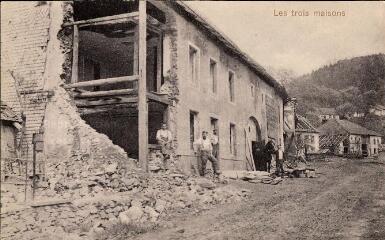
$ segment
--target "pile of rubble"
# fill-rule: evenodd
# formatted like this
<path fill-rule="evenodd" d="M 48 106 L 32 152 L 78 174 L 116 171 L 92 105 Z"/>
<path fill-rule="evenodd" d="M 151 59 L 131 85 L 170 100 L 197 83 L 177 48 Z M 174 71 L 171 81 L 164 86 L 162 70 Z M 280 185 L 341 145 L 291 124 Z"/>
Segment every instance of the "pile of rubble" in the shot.
<path fill-rule="evenodd" d="M 89 126 L 77 115 L 76 110 L 71 104 L 65 92 L 58 90 L 47 108 L 48 113 L 44 121 L 45 128 L 46 180 L 40 179 L 33 203 L 15 206 L 1 206 L 1 222 L 2 238 L 9 239 L 95 239 L 115 226 L 148 223 L 159 224 L 163 218 L 170 216 L 175 212 L 181 211 L 198 212 L 217 204 L 240 201 L 248 197 L 249 193 L 226 184 L 226 179 L 200 178 L 186 176 L 176 171 L 174 166 L 171 172 L 165 173 L 156 168 L 154 172 L 147 173 L 136 167 L 136 159 L 130 159 L 122 149 L 112 143 L 108 137 L 97 132 Z M 59 132 L 62 137 L 58 139 L 53 136 Z M 56 121 L 60 121 L 61 125 L 57 126 Z M 11 195 L 8 191 L 6 195 Z"/>
<path fill-rule="evenodd" d="M 43 236 L 49 239 L 59 239 L 69 237 L 73 239 L 95 239 L 99 236 L 103 236 L 103 232 L 107 232 L 116 225 L 149 224 L 157 225 L 161 224 L 163 219 L 178 211 L 198 212 L 210 208 L 214 205 L 244 200 L 248 198 L 249 192 L 245 190 L 241 190 L 227 184 L 225 179 L 216 180 L 205 178 L 190 177 L 179 173 L 152 173 L 132 172 L 123 174 L 118 164 L 111 164 L 106 166 L 102 172 L 89 177 L 88 181 L 78 180 L 65 181 L 58 180 L 50 181 L 46 188 L 39 189 L 40 195 L 36 197 L 36 202 L 30 207 L 20 210 L 13 210 L 5 211 L 1 214 L 2 226 L 2 231 L 5 237 L 16 239 L 34 239 Z"/>
<path fill-rule="evenodd" d="M 261 171 L 225 171 L 224 170 L 223 175 L 231 179 L 238 179 L 250 182 L 251 183 L 262 183 L 267 184 L 276 185 L 282 181 L 283 179 L 280 177 L 275 177 L 271 174 L 267 172 Z"/>

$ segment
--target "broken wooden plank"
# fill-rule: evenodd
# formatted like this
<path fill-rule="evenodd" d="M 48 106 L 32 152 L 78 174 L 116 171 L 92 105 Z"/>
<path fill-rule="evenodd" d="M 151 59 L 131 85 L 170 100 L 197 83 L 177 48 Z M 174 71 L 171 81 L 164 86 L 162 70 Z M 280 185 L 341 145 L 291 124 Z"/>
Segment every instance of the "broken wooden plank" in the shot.
<path fill-rule="evenodd" d="M 60 199 L 56 200 L 53 200 L 37 202 L 32 203 L 30 206 L 35 208 L 38 207 L 42 207 L 56 205 L 68 204 L 72 204 L 72 199 Z"/>
<path fill-rule="evenodd" d="M 97 106 L 108 105 L 134 103 L 138 103 L 138 98 L 137 94 L 129 97 L 117 97 L 111 96 L 111 99 L 107 99 L 89 100 L 85 98 L 83 99 L 75 99 L 76 106 L 80 108 L 85 107 L 92 107 Z M 151 101 L 158 102 L 165 105 L 171 105 L 172 101 L 168 99 L 167 95 L 161 96 L 157 95 L 153 93 L 147 93 L 147 103 Z M 102 96 L 105 97 L 109 97 L 107 96 Z"/>
<path fill-rule="evenodd" d="M 75 25 L 73 30 L 73 53 L 72 64 L 71 83 L 75 83 L 78 82 L 78 68 L 79 42 L 79 30 L 77 25 Z"/>
<path fill-rule="evenodd" d="M 79 108 L 79 111 L 80 115 L 101 114 L 108 112 L 109 114 L 125 116 L 133 117 L 137 117 L 137 103 L 128 103 L 130 104 L 110 106 L 112 105 L 110 105 L 98 106 L 90 108 Z"/>
<path fill-rule="evenodd" d="M 147 92 L 147 96 L 149 100 L 151 100 L 159 102 L 167 105 L 171 105 L 172 103 L 172 101 L 168 99 L 168 95 L 164 94 L 158 94 L 151 92 Z"/>
<path fill-rule="evenodd" d="M 106 21 L 102 21 L 89 23 L 79 25 L 79 27 L 95 26 L 102 25 L 111 25 L 121 23 L 132 22 L 136 24 L 138 20 L 138 18 L 137 17 L 133 17 L 131 18 L 126 18 L 110 20 Z M 73 25 L 76 26 L 78 25 Z"/>
<path fill-rule="evenodd" d="M 161 23 L 155 18 L 150 15 L 147 15 L 147 23 L 150 23 L 148 24 L 154 26 L 158 27 L 164 24 Z"/>
<path fill-rule="evenodd" d="M 116 90 L 99 91 L 91 92 L 82 92 L 80 93 L 75 95 L 75 98 L 87 98 L 100 97 L 115 96 L 126 95 L 130 95 L 135 93 L 138 91 L 135 89 L 118 89 Z"/>
<path fill-rule="evenodd" d="M 76 25 L 82 25 L 99 22 L 104 22 L 114 20 L 122 19 L 126 18 L 128 20 L 136 18 L 137 19 L 139 15 L 139 14 L 136 10 L 136 12 L 127 13 L 110 16 L 105 17 L 101 17 L 92 19 L 76 21 L 71 23 L 67 23 L 63 24 L 63 27 L 71 26 Z"/>
<path fill-rule="evenodd" d="M 86 100 L 80 99 L 82 100 L 75 100 L 75 102 L 76 106 L 80 108 L 85 107 L 91 107 L 107 105 L 123 104 L 132 103 L 137 103 L 138 101 L 138 97 L 120 97 L 122 98 L 114 99 L 105 99 L 93 101 Z"/>
<path fill-rule="evenodd" d="M 68 89 L 71 88 L 85 87 L 98 86 L 112 84 L 126 82 L 130 82 L 135 81 L 139 79 L 139 76 L 137 75 L 133 75 L 131 76 L 126 76 L 111 78 L 102 79 L 79 82 L 65 85 L 64 84 L 64 88 Z"/>

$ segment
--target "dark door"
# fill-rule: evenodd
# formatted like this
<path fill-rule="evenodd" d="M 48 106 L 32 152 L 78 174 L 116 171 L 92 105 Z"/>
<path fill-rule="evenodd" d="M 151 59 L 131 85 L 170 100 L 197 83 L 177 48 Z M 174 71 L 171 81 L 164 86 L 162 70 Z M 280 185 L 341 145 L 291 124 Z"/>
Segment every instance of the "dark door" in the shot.
<path fill-rule="evenodd" d="M 255 166 L 257 171 L 265 171 L 267 170 L 266 165 L 264 154 L 264 147 L 263 142 L 260 142 L 252 141 L 252 149 Z"/>

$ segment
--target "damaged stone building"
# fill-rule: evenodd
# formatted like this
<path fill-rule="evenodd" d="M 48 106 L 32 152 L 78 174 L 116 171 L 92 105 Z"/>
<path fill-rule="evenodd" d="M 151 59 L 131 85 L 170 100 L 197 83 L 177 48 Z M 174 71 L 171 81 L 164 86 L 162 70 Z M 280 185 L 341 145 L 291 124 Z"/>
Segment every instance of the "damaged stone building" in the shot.
<path fill-rule="evenodd" d="M 74 157 L 78 154 L 95 155 L 94 161 L 118 158 L 124 160 L 126 156 L 138 160 L 147 169 L 147 160 L 157 148 L 155 136 L 163 121 L 167 123 L 173 135 L 173 161 L 176 167 L 188 173 L 197 160 L 193 150 L 193 142 L 200 137 L 202 129 L 210 132 L 214 129 L 218 130 L 220 151 L 219 155 L 221 169 L 250 169 L 247 158 L 254 143 L 269 139 L 283 144 L 283 106 L 287 98 L 286 90 L 258 64 L 245 54 L 230 40 L 184 3 L 175 1 L 70 1 L 60 2 L 38 1 L 32 2 L 2 3 L 1 99 L 15 111 L 25 116 L 25 134 L 22 153 L 25 158 L 32 158 L 32 135 L 39 132 L 44 135 L 44 154 L 47 162 Z M 94 153 L 103 149 L 111 149 L 105 156 Z"/>

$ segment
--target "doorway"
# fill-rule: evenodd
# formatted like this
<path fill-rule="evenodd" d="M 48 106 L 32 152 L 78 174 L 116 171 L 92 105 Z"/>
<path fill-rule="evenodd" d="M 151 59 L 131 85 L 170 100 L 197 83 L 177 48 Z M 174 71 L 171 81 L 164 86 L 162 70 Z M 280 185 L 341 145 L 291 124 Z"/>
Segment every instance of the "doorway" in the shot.
<path fill-rule="evenodd" d="M 246 130 L 248 133 L 248 140 L 251 147 L 254 161 L 255 167 L 257 171 L 266 171 L 266 165 L 264 160 L 264 156 L 263 152 L 264 148 L 264 141 L 262 140 L 260 127 L 258 122 L 255 117 L 250 117 L 248 121 L 247 127 Z"/>
<path fill-rule="evenodd" d="M 220 155 L 219 154 L 220 151 L 219 146 L 219 134 L 218 119 L 211 117 L 210 119 L 211 131 L 210 136 L 212 136 L 213 152 L 214 157 L 219 160 Z M 215 130 L 215 135 L 217 136 L 214 136 L 214 132 Z"/>

